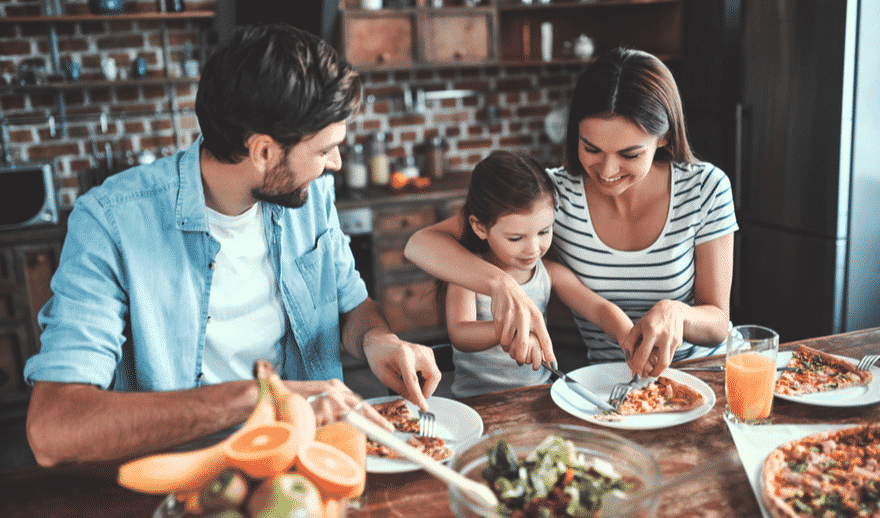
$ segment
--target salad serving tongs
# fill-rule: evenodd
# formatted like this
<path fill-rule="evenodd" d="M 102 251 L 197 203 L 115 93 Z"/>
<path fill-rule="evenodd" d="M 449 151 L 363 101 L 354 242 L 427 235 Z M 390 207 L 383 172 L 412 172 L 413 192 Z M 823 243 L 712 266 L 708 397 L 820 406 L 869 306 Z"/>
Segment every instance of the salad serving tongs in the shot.
<path fill-rule="evenodd" d="M 414 464 L 418 465 L 436 477 L 455 486 L 470 500 L 486 509 L 493 509 L 498 503 L 497 497 L 488 486 L 468 478 L 429 456 L 421 452 L 394 436 L 353 409 L 344 414 L 343 420 L 362 431 L 367 436 L 392 450 Z"/>

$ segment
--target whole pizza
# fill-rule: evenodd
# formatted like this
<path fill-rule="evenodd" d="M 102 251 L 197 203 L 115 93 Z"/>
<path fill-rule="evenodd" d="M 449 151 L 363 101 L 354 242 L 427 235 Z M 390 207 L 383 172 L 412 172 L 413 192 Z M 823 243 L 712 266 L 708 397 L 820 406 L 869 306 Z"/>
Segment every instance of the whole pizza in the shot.
<path fill-rule="evenodd" d="M 851 363 L 824 352 L 801 345 L 792 355 L 786 369 L 777 380 L 775 388 L 775 393 L 788 396 L 842 389 L 857 386 L 864 386 L 870 384 L 874 378 L 873 374 L 867 370 L 859 370 Z"/>
<path fill-rule="evenodd" d="M 775 449 L 766 459 L 761 476 L 761 496 L 770 514 L 776 518 L 820 517 L 824 518 L 847 517 L 880 517 L 880 422 L 833 431 L 814 434 L 787 443 Z"/>

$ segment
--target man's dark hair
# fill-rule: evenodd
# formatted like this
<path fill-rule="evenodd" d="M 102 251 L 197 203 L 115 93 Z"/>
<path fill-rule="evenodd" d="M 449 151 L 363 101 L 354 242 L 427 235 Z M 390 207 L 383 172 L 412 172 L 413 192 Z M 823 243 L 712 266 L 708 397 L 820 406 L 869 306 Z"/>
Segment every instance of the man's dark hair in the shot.
<path fill-rule="evenodd" d="M 312 34 L 282 23 L 268 25 L 236 27 L 229 40 L 217 47 L 203 68 L 196 99 L 195 109 L 204 139 L 203 148 L 219 161 L 226 163 L 237 163 L 247 156 L 246 139 L 253 134 L 267 134 L 288 150 L 307 136 L 315 134 L 330 124 L 346 120 L 360 107 L 361 79 L 355 70 L 330 46 Z"/>

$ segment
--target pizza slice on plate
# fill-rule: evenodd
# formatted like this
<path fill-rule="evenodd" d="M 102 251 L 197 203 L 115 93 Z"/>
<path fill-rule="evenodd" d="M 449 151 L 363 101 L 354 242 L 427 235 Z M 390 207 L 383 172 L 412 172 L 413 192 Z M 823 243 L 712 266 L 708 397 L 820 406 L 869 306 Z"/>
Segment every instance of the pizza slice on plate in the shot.
<path fill-rule="evenodd" d="M 444 439 L 419 436 L 411 436 L 406 442 L 408 445 L 438 461 L 445 460 L 453 455 L 453 451 L 448 448 Z M 392 450 L 383 445 L 377 443 L 371 439 L 368 439 L 367 454 L 385 458 L 398 459 L 403 458 Z"/>
<path fill-rule="evenodd" d="M 398 432 L 418 433 L 420 430 L 418 419 L 412 415 L 408 408 L 404 399 L 398 399 L 373 405 L 380 415 L 381 415 L 391 423 Z"/>
<path fill-rule="evenodd" d="M 624 416 L 676 412 L 685 412 L 701 406 L 706 403 L 703 394 L 688 385 L 663 376 L 661 376 L 643 387 L 630 391 L 618 409 L 619 413 Z M 599 420 L 612 421 L 621 419 L 620 415 L 606 414 L 600 414 L 594 417 Z"/>
<path fill-rule="evenodd" d="M 393 425 L 397 431 L 408 433 L 420 433 L 419 419 L 413 416 L 403 399 L 397 399 L 389 402 L 372 405 L 378 412 Z M 411 446 L 437 460 L 442 460 L 451 456 L 453 452 L 446 446 L 445 440 L 439 438 L 423 437 L 415 435 L 408 438 L 407 443 Z M 367 440 L 367 454 L 385 458 L 401 458 L 395 452 L 371 439 Z"/>
<path fill-rule="evenodd" d="M 834 431 L 817 433 L 789 442 L 778 447 L 769 454 L 762 469 L 760 495 L 773 518 L 829 517 L 880 517 L 880 424 L 874 423 Z"/>
<path fill-rule="evenodd" d="M 842 389 L 858 386 L 865 386 L 871 383 L 875 377 L 869 370 L 859 370 L 851 363 L 821 351 L 801 345 L 792 355 L 787 367 L 777 381 L 775 388 L 775 393 L 789 396 Z"/>

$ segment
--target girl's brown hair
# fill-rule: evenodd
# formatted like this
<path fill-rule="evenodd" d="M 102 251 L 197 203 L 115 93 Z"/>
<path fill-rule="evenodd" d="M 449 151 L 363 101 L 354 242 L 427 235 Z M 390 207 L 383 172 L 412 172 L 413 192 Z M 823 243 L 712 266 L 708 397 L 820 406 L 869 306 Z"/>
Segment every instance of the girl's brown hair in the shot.
<path fill-rule="evenodd" d="M 578 174 L 585 173 L 578 157 L 580 142 L 579 122 L 588 117 L 608 118 L 620 115 L 638 126 L 649 135 L 668 138 L 666 145 L 656 151 L 655 160 L 693 163 L 697 161 L 688 143 L 682 105 L 677 86 L 669 69 L 657 57 L 645 52 L 631 49 L 617 48 L 604 54 L 587 67 L 579 79 L 572 96 L 566 134 L 566 166 L 571 173 Z"/>
<path fill-rule="evenodd" d="M 504 150 L 495 150 L 476 165 L 471 176 L 470 184 L 466 200 L 462 209 L 464 217 L 464 228 L 460 241 L 464 247 L 475 253 L 487 252 L 488 244 L 475 234 L 469 222 L 470 216 L 474 216 L 477 220 L 488 228 L 495 224 L 500 216 L 527 210 L 537 201 L 548 197 L 555 206 L 556 194 L 553 182 L 545 170 L 531 157 Z"/>

